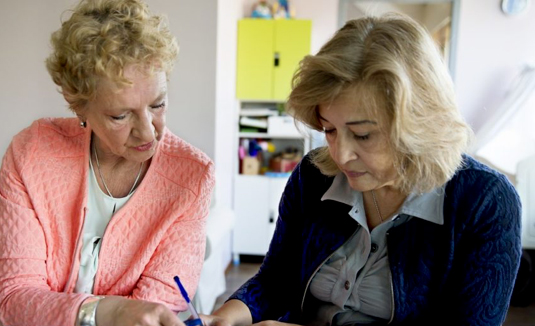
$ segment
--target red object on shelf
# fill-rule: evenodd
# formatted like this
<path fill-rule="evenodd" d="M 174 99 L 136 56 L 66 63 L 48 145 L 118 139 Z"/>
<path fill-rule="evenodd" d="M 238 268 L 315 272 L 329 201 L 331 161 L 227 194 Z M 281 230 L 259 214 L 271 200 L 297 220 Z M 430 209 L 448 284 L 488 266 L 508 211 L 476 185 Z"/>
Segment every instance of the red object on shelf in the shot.
<path fill-rule="evenodd" d="M 301 159 L 301 156 L 296 155 L 292 155 L 289 157 L 284 157 L 287 155 L 281 155 L 283 156 L 278 156 L 271 159 L 270 162 L 270 170 L 276 172 L 290 172 L 294 169 Z"/>

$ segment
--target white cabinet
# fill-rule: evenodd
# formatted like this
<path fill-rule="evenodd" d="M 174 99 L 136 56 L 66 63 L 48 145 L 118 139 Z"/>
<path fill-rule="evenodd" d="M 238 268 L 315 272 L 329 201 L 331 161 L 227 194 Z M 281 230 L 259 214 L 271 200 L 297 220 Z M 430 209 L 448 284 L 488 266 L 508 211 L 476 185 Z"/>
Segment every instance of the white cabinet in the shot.
<path fill-rule="evenodd" d="M 235 181 L 234 205 L 236 216 L 236 222 L 234 230 L 233 241 L 234 261 L 239 260 L 238 255 L 242 254 L 249 255 L 257 255 L 262 256 L 266 254 L 275 228 L 276 221 L 278 217 L 278 205 L 288 178 L 284 177 L 268 177 L 260 175 L 237 175 Z"/>
<path fill-rule="evenodd" d="M 233 209 L 236 215 L 236 221 L 233 233 L 233 255 L 235 263 L 239 262 L 239 255 L 247 255 L 264 256 L 268 249 L 274 232 L 278 214 L 278 205 L 285 186 L 291 173 L 286 171 L 298 161 L 298 154 L 288 165 L 272 163 L 282 161 L 277 159 L 271 160 L 277 154 L 290 152 L 304 155 L 310 150 L 310 141 L 306 135 L 299 132 L 291 117 L 276 115 L 271 114 L 276 103 L 242 103 L 240 105 L 240 126 L 236 126 L 242 129 L 237 134 L 236 142 L 240 148 L 236 156 L 234 178 Z M 265 120 L 267 128 L 257 128 L 253 130 L 243 130 L 243 119 L 244 115 L 250 119 L 259 119 L 258 124 Z M 262 144 L 259 154 L 252 154 L 248 149 L 253 144 Z M 256 110 L 254 112 L 266 112 L 266 117 L 253 116 L 250 110 L 247 115 L 242 114 L 252 108 Z M 255 121 L 250 121 L 251 125 L 255 125 Z M 256 164 L 250 164 L 251 158 Z M 271 151 L 264 149 L 271 147 Z"/>

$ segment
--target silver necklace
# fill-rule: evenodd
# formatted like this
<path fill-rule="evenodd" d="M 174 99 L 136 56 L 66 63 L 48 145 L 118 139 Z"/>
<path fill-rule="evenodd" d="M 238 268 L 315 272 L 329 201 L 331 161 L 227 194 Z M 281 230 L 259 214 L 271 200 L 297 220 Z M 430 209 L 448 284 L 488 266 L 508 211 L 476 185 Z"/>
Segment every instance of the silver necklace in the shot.
<path fill-rule="evenodd" d="M 378 213 L 382 223 L 383 221 L 383 217 L 379 209 L 374 190 L 371 190 L 372 195 L 374 204 L 377 212 Z"/>
<path fill-rule="evenodd" d="M 97 169 L 101 180 L 109 196 L 113 199 L 115 199 L 115 198 L 111 193 L 103 177 L 100 167 L 99 160 L 97 152 L 96 147 L 97 146 L 93 145 L 93 150 L 95 155 L 95 159 L 97 164 Z M 141 174 L 144 162 L 142 162 L 139 171 L 132 187 L 127 195 L 128 197 L 133 192 L 137 184 Z M 115 213 L 116 206 L 114 205 L 113 213 Z"/>

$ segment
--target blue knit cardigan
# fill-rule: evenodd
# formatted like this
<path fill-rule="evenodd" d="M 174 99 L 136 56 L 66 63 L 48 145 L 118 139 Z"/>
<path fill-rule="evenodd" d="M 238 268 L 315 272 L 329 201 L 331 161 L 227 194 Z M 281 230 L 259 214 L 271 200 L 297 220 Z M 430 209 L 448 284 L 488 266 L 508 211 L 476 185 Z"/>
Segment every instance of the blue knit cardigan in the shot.
<path fill-rule="evenodd" d="M 388 252 L 393 284 L 394 314 L 391 325 L 482 325 L 486 326 L 501 325 L 505 319 L 521 255 L 520 231 L 521 209 L 519 198 L 514 188 L 504 176 L 465 155 L 463 165 L 446 185 L 444 207 L 444 224 L 440 225 L 415 218 L 390 230 L 387 236 Z M 335 201 L 320 201 L 322 196 L 332 183 L 333 178 L 322 175 L 307 155 L 295 169 L 287 184 L 279 206 L 279 216 L 274 236 L 259 272 L 234 293 L 230 299 L 242 300 L 249 308 L 254 321 L 275 320 L 300 324 L 314 324 L 304 317 L 315 307 L 307 288 L 311 278 L 326 259 L 350 237 L 358 226 L 348 214 L 351 207 Z"/>

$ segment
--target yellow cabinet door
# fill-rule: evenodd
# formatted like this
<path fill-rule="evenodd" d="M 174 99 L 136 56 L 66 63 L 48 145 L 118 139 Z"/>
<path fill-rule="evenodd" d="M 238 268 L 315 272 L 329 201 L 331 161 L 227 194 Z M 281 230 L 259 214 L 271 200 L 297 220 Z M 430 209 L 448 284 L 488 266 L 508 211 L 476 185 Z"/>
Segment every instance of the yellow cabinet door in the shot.
<path fill-rule="evenodd" d="M 291 81 L 294 73 L 297 69 L 300 61 L 310 52 L 311 26 L 311 20 L 274 20 L 252 19 L 242 19 L 238 23 L 237 80 L 236 90 L 237 98 L 244 100 L 273 100 L 282 101 L 286 100 L 291 90 Z"/>
<path fill-rule="evenodd" d="M 237 81 L 236 90 L 237 98 L 242 99 L 268 100 L 272 98 L 273 72 L 273 58 L 274 20 L 244 19 L 238 22 L 238 39 L 237 62 Z"/>
<path fill-rule="evenodd" d="M 273 99 L 278 100 L 286 100 L 291 91 L 291 84 L 293 75 L 299 66 L 299 62 L 310 53 L 311 31 L 311 20 L 276 20 L 274 25 L 275 29 L 274 36 L 274 51 L 275 57 L 278 57 L 278 62 L 275 62 L 273 78 Z"/>

